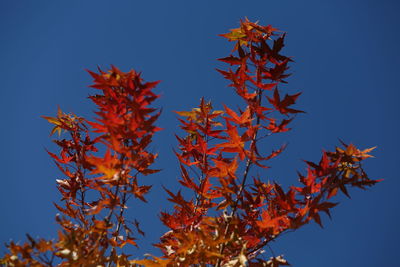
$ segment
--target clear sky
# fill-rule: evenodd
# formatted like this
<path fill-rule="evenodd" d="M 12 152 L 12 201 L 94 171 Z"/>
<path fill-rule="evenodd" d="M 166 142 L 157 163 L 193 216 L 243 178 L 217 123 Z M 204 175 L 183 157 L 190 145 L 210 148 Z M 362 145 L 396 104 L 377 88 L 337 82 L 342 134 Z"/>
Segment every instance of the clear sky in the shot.
<path fill-rule="evenodd" d="M 54 115 L 58 104 L 63 110 L 89 117 L 93 108 L 86 96 L 94 91 L 86 87 L 92 81 L 84 69 L 95 69 L 98 65 L 105 68 L 113 64 L 126 71 L 132 68 L 142 71 L 145 80 L 163 80 L 156 91 L 163 95 L 157 103 L 164 110 L 158 124 L 165 129 L 155 140 L 152 148 L 161 155 L 157 167 L 164 169 L 161 173 L 148 178 L 148 184 L 155 184 L 149 204 L 131 208 L 131 215 L 140 218 L 147 238 L 140 241 L 145 250 L 132 249 L 132 254 L 143 255 L 150 247 L 165 230 L 157 219 L 157 212 L 172 207 L 165 202 L 161 184 L 176 189 L 179 174 L 172 149 L 176 144 L 173 134 L 178 128 L 173 110 L 188 110 L 197 105 L 200 97 L 210 98 L 218 109 L 222 103 L 234 105 L 237 100 L 215 68 L 223 66 L 216 59 L 229 55 L 231 45 L 218 35 L 238 26 L 239 20 L 244 17 L 274 26 L 288 33 L 285 54 L 293 56 L 295 61 L 291 69 L 293 74 L 286 89 L 291 92 L 304 91 L 296 106 L 308 113 L 297 117 L 292 131 L 278 138 L 273 142 L 289 141 L 289 147 L 283 155 L 270 164 L 274 167 L 262 174 L 266 177 L 286 185 L 297 183 L 296 170 L 304 170 L 302 159 L 318 161 L 322 149 L 334 149 L 339 138 L 363 148 L 376 146 L 375 159 L 367 160 L 366 169 L 371 177 L 386 179 L 368 191 L 353 190 L 351 200 L 339 196 L 340 205 L 333 209 L 333 219 L 324 218 L 324 230 L 313 224 L 279 238 L 271 247 L 276 254 L 282 254 L 295 266 L 319 267 L 344 266 L 396 266 L 400 236 L 399 187 L 399 103 L 399 49 L 400 3 L 394 0 L 348 0 L 320 1 L 269 0 L 137 1 L 70 0 L 66 1 L 0 1 L 0 111 L 2 115 L 0 137 L 1 184 L 0 189 L 0 243 L 16 240 L 25 240 L 25 233 L 50 238 L 56 235 L 54 216 L 57 212 L 52 203 L 59 200 L 55 180 L 61 176 L 44 149 L 54 149 L 49 137 L 50 125 L 39 115 Z M 6 250 L 2 246 L 0 255 Z"/>

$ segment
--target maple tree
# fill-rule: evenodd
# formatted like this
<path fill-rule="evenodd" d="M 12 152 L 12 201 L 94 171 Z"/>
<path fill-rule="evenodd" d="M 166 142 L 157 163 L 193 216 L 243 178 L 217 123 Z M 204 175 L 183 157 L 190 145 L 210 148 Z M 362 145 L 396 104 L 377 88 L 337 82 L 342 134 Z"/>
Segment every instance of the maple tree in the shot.
<path fill-rule="evenodd" d="M 54 126 L 51 133 L 59 136 L 54 141 L 60 149 L 59 153 L 48 152 L 65 178 L 56 180 L 62 204 L 54 204 L 61 214 L 55 217 L 60 229 L 55 240 L 35 239 L 27 234 L 28 241 L 22 244 L 11 242 L 7 245 L 9 251 L 0 262 L 7 266 L 205 266 L 278 266 L 290 264 L 281 256 L 263 260 L 264 247 L 284 233 L 295 230 L 313 221 L 322 226 L 321 213 L 330 214 L 330 210 L 337 204 L 331 200 L 339 191 L 349 197 L 349 187 L 367 188 L 379 181 L 369 179 L 362 166 L 363 161 L 371 156 L 372 148 L 362 150 L 344 142 L 333 151 L 324 151 L 318 163 L 308 161 L 306 174 L 299 173 L 299 185 L 290 187 L 285 191 L 278 183 L 269 181 L 263 177 L 262 170 L 268 168 L 268 161 L 282 153 L 286 146 L 282 145 L 267 153 L 263 144 L 269 136 L 289 131 L 289 125 L 301 111 L 292 107 L 301 93 L 283 94 L 280 87 L 289 75 L 287 71 L 291 58 L 280 54 L 284 44 L 285 34 L 269 25 L 263 26 L 246 20 L 240 22 L 240 27 L 221 35 L 235 44 L 230 56 L 218 60 L 230 64 L 227 69 L 219 71 L 243 102 L 242 108 L 234 109 L 224 105 L 222 110 L 214 110 L 212 104 L 202 99 L 199 106 L 189 111 L 176 111 L 184 135 L 177 136 L 178 147 L 175 153 L 179 163 L 182 189 L 176 192 L 165 188 L 173 207 L 172 212 L 161 212 L 160 220 L 168 229 L 156 245 L 163 255 L 142 257 L 129 255 L 129 246 L 137 246 L 136 239 L 143 233 L 137 220 L 125 217 L 125 211 L 133 198 L 143 201 L 151 186 L 145 184 L 145 176 L 159 172 L 151 167 L 158 156 L 148 150 L 154 134 L 160 130 L 155 124 L 161 112 L 151 104 L 159 97 L 152 91 L 159 82 L 145 82 L 137 71 L 122 72 L 114 66 L 108 71 L 89 72 L 95 81 L 92 86 L 99 93 L 89 97 L 97 107 L 95 120 L 90 120 L 58 110 L 56 117 L 43 117 Z"/>

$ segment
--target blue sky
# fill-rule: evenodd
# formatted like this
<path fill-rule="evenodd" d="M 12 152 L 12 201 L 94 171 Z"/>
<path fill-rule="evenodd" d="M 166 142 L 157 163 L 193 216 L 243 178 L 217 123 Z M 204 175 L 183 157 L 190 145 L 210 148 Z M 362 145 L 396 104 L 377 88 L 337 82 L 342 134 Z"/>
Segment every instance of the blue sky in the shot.
<path fill-rule="evenodd" d="M 284 155 L 272 162 L 273 169 L 264 172 L 264 176 L 286 185 L 297 183 L 296 170 L 304 170 L 302 159 L 318 161 L 322 149 L 333 149 L 339 138 L 362 147 L 379 146 L 373 154 L 377 157 L 367 161 L 366 168 L 371 177 L 386 179 L 369 191 L 353 190 L 351 200 L 339 196 L 340 205 L 333 210 L 333 219 L 324 218 L 324 230 L 311 224 L 298 231 L 284 236 L 271 246 L 275 254 L 283 254 L 295 266 L 395 266 L 397 261 L 400 219 L 398 190 L 400 183 L 398 175 L 399 159 L 399 88 L 398 84 L 399 60 L 399 3 L 393 0 L 279 1 L 260 0 L 176 1 L 112 1 L 95 0 L 49 1 L 0 1 L 0 76 L 2 81 L 0 91 L 0 112 L 2 119 L 0 164 L 1 170 L 0 202 L 2 213 L 0 224 L 0 243 L 25 239 L 25 233 L 50 238 L 56 234 L 54 201 L 60 199 L 54 184 L 60 174 L 44 150 L 54 148 L 49 137 L 50 126 L 39 115 L 54 115 L 58 104 L 63 110 L 90 117 L 93 109 L 86 96 L 94 91 L 86 87 L 91 83 L 91 79 L 84 69 L 95 69 L 98 65 L 105 68 L 113 64 L 126 71 L 132 68 L 142 71 L 145 80 L 162 80 L 157 90 L 163 96 L 157 103 L 164 110 L 158 124 L 165 129 L 155 140 L 152 148 L 161 155 L 157 166 L 164 170 L 159 174 L 148 178 L 148 183 L 156 185 L 150 196 L 151 204 L 132 208 L 131 213 L 140 218 L 147 233 L 146 239 L 141 241 L 144 247 L 155 253 L 149 246 L 165 230 L 157 220 L 157 212 L 170 207 L 164 200 L 160 184 L 174 189 L 179 174 L 172 151 L 176 143 L 173 135 L 178 129 L 174 110 L 188 110 L 197 105 L 201 96 L 211 99 L 217 108 L 223 103 L 235 105 L 237 101 L 226 82 L 214 69 L 223 65 L 215 60 L 229 54 L 232 45 L 216 35 L 238 26 L 239 19 L 246 17 L 264 24 L 270 24 L 288 33 L 285 53 L 295 58 L 291 68 L 293 75 L 285 89 L 291 92 L 304 91 L 296 106 L 308 113 L 297 117 L 292 131 L 274 140 L 275 145 L 288 140 L 289 146 Z M 133 249 L 132 254 L 141 255 L 147 251 Z"/>

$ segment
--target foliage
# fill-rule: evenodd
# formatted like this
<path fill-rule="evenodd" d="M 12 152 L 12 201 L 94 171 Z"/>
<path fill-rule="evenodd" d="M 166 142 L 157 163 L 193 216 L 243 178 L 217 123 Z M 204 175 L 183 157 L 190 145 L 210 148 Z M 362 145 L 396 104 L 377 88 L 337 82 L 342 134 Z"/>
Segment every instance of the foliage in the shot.
<path fill-rule="evenodd" d="M 280 86 L 289 75 L 287 71 L 291 58 L 280 54 L 284 44 L 285 34 L 270 26 L 261 26 L 246 19 L 239 27 L 222 36 L 235 43 L 232 54 L 219 60 L 230 65 L 228 69 L 219 71 L 244 103 L 242 108 L 234 109 L 224 105 L 223 110 L 214 110 L 212 104 L 202 99 L 199 106 L 189 111 L 177 111 L 184 136 L 176 136 L 179 144 L 176 153 L 181 173 L 180 183 L 193 197 L 187 200 L 182 193 L 165 189 L 173 206 L 172 212 L 162 212 L 159 217 L 168 230 L 155 245 L 163 252 L 161 257 L 151 256 L 141 259 L 127 254 L 129 245 L 137 246 L 135 239 L 143 234 L 138 221 L 127 218 L 124 213 L 131 197 L 146 202 L 145 196 L 152 186 L 142 185 L 143 178 L 158 171 L 150 167 L 158 156 L 148 150 L 154 134 L 161 129 L 154 125 L 161 112 L 151 105 L 159 97 L 152 91 L 158 82 L 144 82 L 137 71 L 123 72 L 113 66 L 109 71 L 89 72 L 95 80 L 93 86 L 99 93 L 89 97 L 97 107 L 95 120 L 91 121 L 59 110 L 56 117 L 43 117 L 55 126 L 50 133 L 60 136 L 54 141 L 60 148 L 59 153 L 48 152 L 65 178 L 56 180 L 63 204 L 54 204 L 61 214 L 55 218 L 60 227 L 56 240 L 35 239 L 28 235 L 28 242 L 21 245 L 11 242 L 8 246 L 9 252 L 0 261 L 7 266 L 178 266 L 273 266 L 290 265 L 280 256 L 263 260 L 264 247 L 284 233 L 295 230 L 312 221 L 322 226 L 321 212 L 330 216 L 330 211 L 337 203 L 330 200 L 340 191 L 349 196 L 348 187 L 366 188 L 379 181 L 369 179 L 362 167 L 362 162 L 373 148 L 360 150 L 353 145 L 344 143 L 333 151 L 323 153 L 319 163 L 307 162 L 307 172 L 299 175 L 300 184 L 285 191 L 278 183 L 266 181 L 257 173 L 267 167 L 268 161 L 284 152 L 285 144 L 267 154 L 261 144 L 270 136 L 291 130 L 289 125 L 301 111 L 292 107 L 301 93 L 283 95 Z"/>

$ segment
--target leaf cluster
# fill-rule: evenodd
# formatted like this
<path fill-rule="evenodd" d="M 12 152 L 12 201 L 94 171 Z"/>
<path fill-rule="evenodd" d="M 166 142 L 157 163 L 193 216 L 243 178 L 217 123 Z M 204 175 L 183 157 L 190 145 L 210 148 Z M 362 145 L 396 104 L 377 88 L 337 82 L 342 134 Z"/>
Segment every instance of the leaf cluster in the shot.
<path fill-rule="evenodd" d="M 56 117 L 43 117 L 55 126 L 50 133 L 58 133 L 59 138 L 54 141 L 60 149 L 58 153 L 48 152 L 64 176 L 56 180 L 62 204 L 54 204 L 61 214 L 56 217 L 60 229 L 56 240 L 34 239 L 28 235 L 28 242 L 21 245 L 11 242 L 8 246 L 9 251 L 0 261 L 7 266 L 191 266 L 281 266 L 290 264 L 281 256 L 270 255 L 266 260 L 265 248 L 282 234 L 293 231 L 313 221 L 322 226 L 321 213 L 331 215 L 330 210 L 338 204 L 331 200 L 339 191 L 350 197 L 349 187 L 365 188 L 379 182 L 369 178 L 361 165 L 373 148 L 361 150 L 350 144 L 343 143 L 333 151 L 324 151 L 319 162 L 306 161 L 307 169 L 305 174 L 299 173 L 299 184 L 284 190 L 279 183 L 270 181 L 264 176 L 270 160 L 284 152 L 285 144 L 271 150 L 266 148 L 270 143 L 268 137 L 290 130 L 289 125 L 301 111 L 293 107 L 301 93 L 283 94 L 281 85 L 286 83 L 291 58 L 282 54 L 285 34 L 269 25 L 263 26 L 245 19 L 237 28 L 222 36 L 235 44 L 230 56 L 218 59 L 230 65 L 219 71 L 242 101 L 243 105 L 235 109 L 226 105 L 220 110 L 214 110 L 212 103 L 201 99 L 199 106 L 189 111 L 177 111 L 183 135 L 177 135 L 178 146 L 175 152 L 179 165 L 181 190 L 177 191 L 165 188 L 174 209 L 161 212 L 160 220 L 168 230 L 155 245 L 161 250 L 161 256 L 133 257 L 126 252 L 125 245 L 137 246 L 136 237 L 143 234 L 136 219 L 128 219 L 125 215 L 129 200 L 136 199 L 146 202 L 145 196 L 152 186 L 142 184 L 142 178 L 158 171 L 150 168 L 158 156 L 149 150 L 153 135 L 160 130 L 155 124 L 161 112 L 151 105 L 159 97 L 152 91 L 158 82 L 144 82 L 137 71 L 122 72 L 114 66 L 108 71 L 89 72 L 94 80 L 93 86 L 99 93 L 89 97 L 97 107 L 95 120 L 91 121 L 59 110 Z"/>

